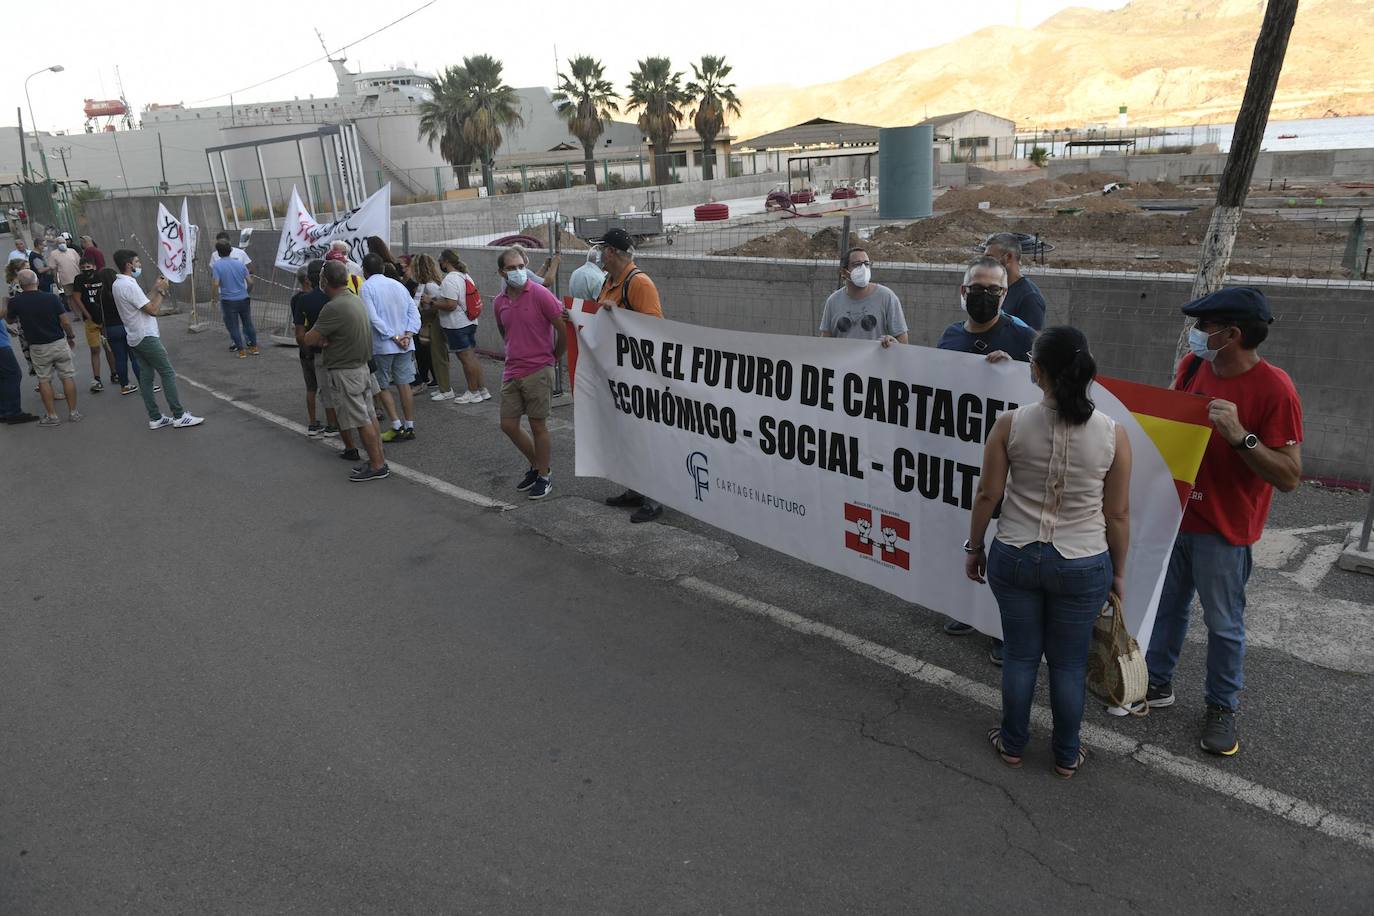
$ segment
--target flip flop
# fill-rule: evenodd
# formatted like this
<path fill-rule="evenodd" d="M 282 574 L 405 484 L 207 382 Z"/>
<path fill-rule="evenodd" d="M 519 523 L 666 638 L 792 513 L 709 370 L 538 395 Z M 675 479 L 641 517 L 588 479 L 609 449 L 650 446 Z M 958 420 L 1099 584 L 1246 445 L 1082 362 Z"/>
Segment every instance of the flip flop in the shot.
<path fill-rule="evenodd" d="M 1007 754 L 1004 749 L 1000 732 L 1000 727 L 994 727 L 988 731 L 987 736 L 988 741 L 1003 763 L 1010 768 L 1019 768 L 1023 765 L 1021 757 Z"/>

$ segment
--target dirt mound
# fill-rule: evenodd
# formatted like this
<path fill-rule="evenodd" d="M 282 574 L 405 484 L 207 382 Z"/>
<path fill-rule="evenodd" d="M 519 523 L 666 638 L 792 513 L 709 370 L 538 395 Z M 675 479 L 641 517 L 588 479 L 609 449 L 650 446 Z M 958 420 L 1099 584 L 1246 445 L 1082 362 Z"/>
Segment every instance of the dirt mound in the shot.
<path fill-rule="evenodd" d="M 1194 195 L 1193 189 L 1185 189 L 1171 182 L 1161 180 L 1136 182 L 1119 190 L 1112 195 L 1128 199 L 1173 199 L 1190 197 Z M 1209 196 L 1216 196 L 1213 191 Z"/>
<path fill-rule="evenodd" d="M 560 251 L 568 251 L 579 250 L 584 251 L 590 247 L 587 243 L 565 230 L 560 230 L 559 235 Z M 543 225 L 526 230 L 522 233 L 538 240 L 543 248 L 548 248 L 548 230 L 547 226 Z"/>
<path fill-rule="evenodd" d="M 870 237 L 873 244 L 892 243 L 911 245 L 938 245 L 971 246 L 985 240 L 987 236 L 997 232 L 1007 231 L 1010 226 L 1008 221 L 991 213 L 974 209 L 945 213 L 903 226 L 884 226 L 875 230 Z"/>
<path fill-rule="evenodd" d="M 794 226 L 788 226 L 776 232 L 755 238 L 733 248 L 711 252 L 717 255 L 790 259 L 812 259 L 818 256 L 819 252 L 813 250 L 813 238 Z M 833 230 L 822 230 L 832 233 L 829 246 L 825 248 L 825 254 L 835 254 L 838 250 L 838 233 Z"/>

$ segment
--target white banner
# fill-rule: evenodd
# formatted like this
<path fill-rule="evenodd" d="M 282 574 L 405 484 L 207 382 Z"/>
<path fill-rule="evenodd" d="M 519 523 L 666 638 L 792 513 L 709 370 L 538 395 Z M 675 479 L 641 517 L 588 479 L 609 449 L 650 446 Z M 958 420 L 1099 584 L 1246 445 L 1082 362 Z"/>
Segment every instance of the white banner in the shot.
<path fill-rule="evenodd" d="M 345 241 L 349 246 L 349 259 L 359 263 L 368 251 L 365 241 L 368 236 L 377 236 L 390 245 L 390 186 L 389 182 L 367 199 L 357 208 L 333 223 L 318 223 L 303 204 L 294 185 L 276 258 L 276 266 L 294 271 L 314 259 L 322 259 L 333 241 Z"/>
<path fill-rule="evenodd" d="M 708 523 L 973 625 L 984 633 L 1001 636 L 998 608 L 989 588 L 966 579 L 963 548 L 978 482 L 984 438 L 998 414 L 1041 398 L 1024 362 L 993 364 L 970 354 L 900 345 L 885 349 L 873 342 L 744 333 L 689 325 L 612 309 L 589 315 L 573 311 L 579 341 L 575 385 L 576 473 L 611 479 Z M 1126 428 L 1133 447 L 1130 550 L 1126 573 L 1126 614 L 1132 632 L 1148 634 L 1182 511 L 1174 478 L 1155 444 L 1116 396 L 1098 384 L 1092 393 L 1097 406 Z"/>
<path fill-rule="evenodd" d="M 159 203 L 157 231 L 159 242 L 157 261 L 159 272 L 170 281 L 179 283 L 185 280 L 191 272 L 194 247 L 194 227 L 190 226 L 187 214 L 187 199 L 183 198 L 180 219 L 174 217 L 163 204 Z"/>

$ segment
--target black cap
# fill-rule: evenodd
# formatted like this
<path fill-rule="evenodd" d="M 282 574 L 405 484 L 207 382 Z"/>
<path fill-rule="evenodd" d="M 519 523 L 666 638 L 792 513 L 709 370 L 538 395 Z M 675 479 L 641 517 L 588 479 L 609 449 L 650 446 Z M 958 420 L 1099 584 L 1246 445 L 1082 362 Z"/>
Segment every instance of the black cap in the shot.
<path fill-rule="evenodd" d="M 1273 316 L 1264 294 L 1260 290 L 1250 287 L 1232 287 L 1221 289 L 1185 304 L 1181 309 L 1184 314 L 1194 318 L 1208 320 L 1259 320 L 1272 324 Z"/>
<path fill-rule="evenodd" d="M 633 242 L 628 232 L 622 228 L 611 228 L 597 242 L 624 252 L 629 251 L 633 246 Z"/>

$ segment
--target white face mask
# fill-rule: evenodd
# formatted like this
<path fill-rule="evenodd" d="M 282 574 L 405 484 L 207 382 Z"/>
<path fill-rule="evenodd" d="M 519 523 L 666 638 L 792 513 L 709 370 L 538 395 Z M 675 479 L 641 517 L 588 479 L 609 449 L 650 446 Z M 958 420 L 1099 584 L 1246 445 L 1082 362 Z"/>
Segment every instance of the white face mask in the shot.
<path fill-rule="evenodd" d="M 864 288 L 869 284 L 871 277 L 871 268 L 869 264 L 863 264 L 852 268 L 849 272 L 849 282 L 859 288 Z"/>
<path fill-rule="evenodd" d="M 505 275 L 505 279 L 508 285 L 517 289 L 522 288 L 527 284 L 527 279 L 526 269 L 522 267 L 510 269 Z"/>

